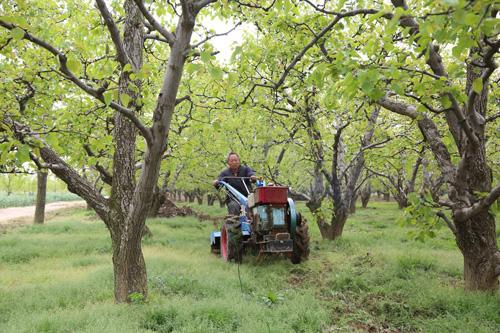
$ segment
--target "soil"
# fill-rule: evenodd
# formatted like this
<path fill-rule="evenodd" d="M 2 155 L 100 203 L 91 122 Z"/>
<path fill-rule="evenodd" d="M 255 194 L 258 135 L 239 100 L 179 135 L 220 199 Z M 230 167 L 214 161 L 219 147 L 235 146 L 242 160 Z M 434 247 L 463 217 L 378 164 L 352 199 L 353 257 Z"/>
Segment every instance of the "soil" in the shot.
<path fill-rule="evenodd" d="M 35 206 L 27 206 L 25 207 L 13 207 L 0 209 L 0 231 L 13 227 L 33 223 L 33 221 L 35 210 Z M 85 201 L 63 201 L 59 202 L 55 202 L 46 204 L 45 211 L 46 214 L 57 210 L 80 207 L 85 207 L 86 205 Z"/>

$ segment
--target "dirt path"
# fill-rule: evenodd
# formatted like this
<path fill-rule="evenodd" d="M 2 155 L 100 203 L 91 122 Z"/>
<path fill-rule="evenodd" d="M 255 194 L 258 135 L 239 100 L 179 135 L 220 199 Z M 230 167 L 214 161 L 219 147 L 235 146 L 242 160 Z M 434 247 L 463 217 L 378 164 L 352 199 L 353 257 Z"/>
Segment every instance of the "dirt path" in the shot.
<path fill-rule="evenodd" d="M 17 225 L 31 223 L 34 216 L 35 210 L 35 206 L 27 206 L 25 207 L 16 207 L 6 208 L 0 209 L 0 230 L 13 225 Z M 46 203 L 45 212 L 46 213 L 62 209 L 80 207 L 85 207 L 85 201 L 61 201 L 47 204 Z"/>

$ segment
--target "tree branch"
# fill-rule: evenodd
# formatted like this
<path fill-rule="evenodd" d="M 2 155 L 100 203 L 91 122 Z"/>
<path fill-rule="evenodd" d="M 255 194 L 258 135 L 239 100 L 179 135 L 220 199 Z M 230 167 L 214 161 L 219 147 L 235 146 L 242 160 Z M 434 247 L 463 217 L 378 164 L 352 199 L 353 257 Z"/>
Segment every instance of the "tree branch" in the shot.
<path fill-rule="evenodd" d="M 487 196 L 472 205 L 472 206 L 453 211 L 454 217 L 457 221 L 463 222 L 473 217 L 480 212 L 486 208 L 492 205 L 500 196 L 500 185 L 496 186 Z"/>
<path fill-rule="evenodd" d="M 318 33 L 294 58 L 291 62 L 285 69 L 280 78 L 276 83 L 274 87 L 276 89 L 281 86 L 284 82 L 286 78 L 295 65 L 299 62 L 309 49 L 313 46 L 343 18 L 355 16 L 358 15 L 375 14 L 380 11 L 373 9 L 358 9 L 343 13 L 336 13 L 335 19 Z"/>
<path fill-rule="evenodd" d="M 377 103 L 388 110 L 408 117 L 417 121 L 420 130 L 425 140 L 429 145 L 439 165 L 444 178 L 447 183 L 452 184 L 455 176 L 456 169 L 453 165 L 450 154 L 448 150 L 442 141 L 439 131 L 436 125 L 426 114 L 417 112 L 415 106 L 391 99 L 386 96 L 376 102 Z"/>
<path fill-rule="evenodd" d="M 175 37 L 174 34 L 166 30 L 153 16 L 149 11 L 145 8 L 143 0 L 134 0 L 137 6 L 143 15 L 146 19 L 156 31 L 158 31 L 167 41 L 170 46 L 172 46 L 175 41 Z"/>
<path fill-rule="evenodd" d="M 104 0 L 96 0 L 96 3 L 99 10 L 109 31 L 117 52 L 117 59 L 123 68 L 127 63 L 130 63 L 122 41 L 120 35 L 120 33 L 113 19 L 111 14 L 108 9 Z"/>
<path fill-rule="evenodd" d="M 194 7 L 197 14 L 201 9 L 202 9 L 212 3 L 214 3 L 218 1 L 216 0 L 199 0 L 194 3 Z"/>
<path fill-rule="evenodd" d="M 101 165 L 100 165 L 98 161 L 95 165 L 96 170 L 100 173 L 102 181 L 107 184 L 111 186 L 112 184 L 112 175 Z M 88 144 L 84 144 L 83 147 L 89 156 L 93 157 L 96 156 Z"/>
<path fill-rule="evenodd" d="M 109 223 L 109 213 L 108 200 L 101 195 L 86 179 L 82 177 L 70 166 L 41 138 L 37 135 L 32 133 L 29 127 L 20 123 L 13 121 L 10 117 L 6 116 L 2 121 L 13 130 L 15 138 L 24 143 L 30 145 L 30 141 L 25 138 L 29 136 L 36 138 L 38 142 L 37 147 L 40 151 L 40 155 L 45 162 L 42 166 L 51 170 L 56 176 L 67 184 L 68 190 L 78 195 L 87 201 L 105 223 L 107 226 Z M 38 143 L 43 143 L 41 148 Z"/>
<path fill-rule="evenodd" d="M 495 42 L 490 44 L 487 52 L 484 57 L 484 62 L 487 67 L 482 73 L 480 77 L 484 88 L 487 84 L 488 80 L 491 75 L 497 67 L 496 63 L 494 61 L 494 56 L 498 51 L 500 47 L 500 39 Z M 467 102 L 466 107 L 467 114 L 472 115 L 474 111 L 473 108 L 475 100 L 478 94 L 472 87 L 469 93 Z"/>
<path fill-rule="evenodd" d="M 198 47 L 209 40 L 214 38 L 216 37 L 225 36 L 232 32 L 233 31 L 239 26 L 243 23 L 239 22 L 235 25 L 235 26 L 226 32 L 222 33 L 218 33 L 208 36 L 206 36 L 206 38 L 192 46 L 190 47 L 193 49 Z"/>
<path fill-rule="evenodd" d="M 103 94 L 105 90 L 103 87 L 97 90 L 89 86 L 79 79 L 71 72 L 67 66 L 67 56 L 50 44 L 40 39 L 25 31 L 23 38 L 30 41 L 35 44 L 40 46 L 48 51 L 58 58 L 59 62 L 59 70 L 61 71 L 60 75 L 74 83 L 74 84 L 87 93 L 107 105 Z M 152 142 L 152 136 L 151 132 L 136 116 L 135 112 L 115 102 L 110 102 L 109 106 L 113 109 L 123 114 L 134 123 L 150 146 Z M 0 25 L 9 30 L 13 30 L 16 26 L 7 22 L 0 20 Z"/>
<path fill-rule="evenodd" d="M 472 144 L 478 147 L 479 141 L 470 124 L 465 117 L 455 97 L 450 93 L 444 93 L 443 96 L 447 96 L 452 103 L 452 107 L 446 113 L 449 124 L 449 128 L 460 150 L 461 146 L 459 139 L 460 135 L 458 127 L 462 129 Z M 448 78 L 448 75 L 443 64 L 442 58 L 439 52 L 439 47 L 431 41 L 427 45 L 423 45 L 428 51 L 428 56 L 426 62 L 435 74 L 440 77 Z M 415 36 L 419 33 L 419 25 L 412 16 L 402 16 L 399 21 L 400 26 L 404 28 L 409 28 L 410 35 Z M 406 0 L 391 0 L 395 8 L 399 7 L 408 10 L 408 5 L 406 4 Z M 419 38 L 417 36 L 416 41 L 421 45 Z"/>
<path fill-rule="evenodd" d="M 451 220 L 441 211 L 440 211 L 435 214 L 440 218 L 443 219 L 449 228 L 453 233 L 455 235 L 457 235 L 457 231 L 455 226 Z"/>

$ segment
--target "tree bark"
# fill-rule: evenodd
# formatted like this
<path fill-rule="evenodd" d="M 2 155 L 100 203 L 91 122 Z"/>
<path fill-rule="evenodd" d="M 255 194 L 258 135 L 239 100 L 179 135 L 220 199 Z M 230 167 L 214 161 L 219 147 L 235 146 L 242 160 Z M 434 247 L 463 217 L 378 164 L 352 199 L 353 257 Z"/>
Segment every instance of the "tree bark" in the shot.
<path fill-rule="evenodd" d="M 155 189 L 152 197 L 151 204 L 150 209 L 149 207 L 148 217 L 156 217 L 160 208 L 163 204 L 165 201 L 166 196 L 166 192 L 165 192 L 158 187 L 155 187 Z"/>
<path fill-rule="evenodd" d="M 208 193 L 207 196 L 207 203 L 209 206 L 213 206 L 215 202 L 216 198 L 216 196 L 210 193 Z"/>
<path fill-rule="evenodd" d="M 368 203 L 370 199 L 371 193 L 371 188 L 370 184 L 366 184 L 368 185 L 364 186 L 360 193 L 361 202 L 362 204 L 362 208 L 367 208 Z"/>
<path fill-rule="evenodd" d="M 141 247 L 141 240 L 142 234 L 137 232 L 134 236 L 130 233 L 124 231 L 119 235 L 112 235 L 113 258 L 114 276 L 114 290 L 115 300 L 121 303 L 126 302 L 130 302 L 130 298 L 132 294 L 141 295 L 145 298 L 148 294 L 147 285 L 147 276 L 146 269 Z"/>
<path fill-rule="evenodd" d="M 350 201 L 349 214 L 355 214 L 356 210 L 356 203 L 358 195 L 357 197 L 357 195 Z"/>
<path fill-rule="evenodd" d="M 465 289 L 470 291 L 481 290 L 496 290 L 498 287 L 498 280 L 500 264 L 500 253 L 496 247 L 495 226 L 495 218 L 485 209 L 473 218 L 463 222 L 455 223 L 457 232 L 456 237 L 456 242 L 464 257 L 464 275 Z"/>
<path fill-rule="evenodd" d="M 46 198 L 47 180 L 48 172 L 44 170 L 39 170 L 37 173 L 37 191 L 36 204 L 34 220 L 34 224 L 43 224 L 44 222 L 45 212 Z"/>

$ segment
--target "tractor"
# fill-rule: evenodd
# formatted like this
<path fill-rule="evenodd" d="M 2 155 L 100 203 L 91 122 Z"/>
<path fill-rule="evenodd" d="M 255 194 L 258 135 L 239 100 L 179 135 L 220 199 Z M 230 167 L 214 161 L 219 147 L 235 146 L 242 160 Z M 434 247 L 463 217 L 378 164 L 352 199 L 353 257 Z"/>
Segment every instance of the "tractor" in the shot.
<path fill-rule="evenodd" d="M 239 216 L 228 216 L 220 231 L 213 231 L 210 238 L 212 253 L 219 253 L 225 261 L 234 260 L 241 263 L 243 253 L 250 253 L 259 256 L 266 254 L 283 254 L 290 258 L 292 263 L 297 264 L 306 259 L 309 253 L 309 238 L 307 221 L 296 210 L 294 201 L 288 197 L 288 187 L 282 186 L 264 186 L 263 182 L 258 181 L 255 190 L 246 197 L 225 181 L 219 181 L 219 188 L 223 188 L 230 199 L 240 204 L 241 212 Z"/>

